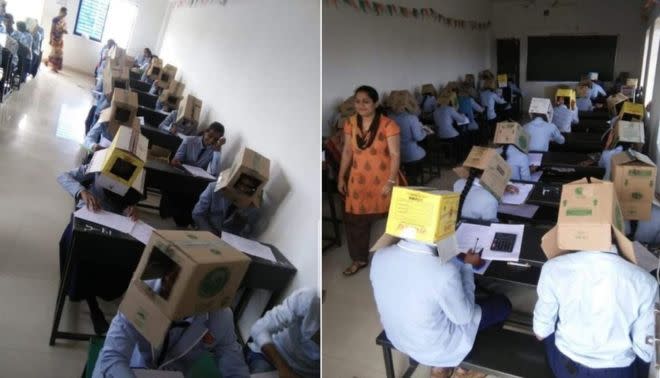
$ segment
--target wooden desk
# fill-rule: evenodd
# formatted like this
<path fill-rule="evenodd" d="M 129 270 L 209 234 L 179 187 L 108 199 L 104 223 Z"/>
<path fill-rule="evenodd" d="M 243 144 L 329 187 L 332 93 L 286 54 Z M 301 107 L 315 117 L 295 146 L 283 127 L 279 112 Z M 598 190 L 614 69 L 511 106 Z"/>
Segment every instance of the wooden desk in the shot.
<path fill-rule="evenodd" d="M 142 106 L 139 106 L 137 112 L 137 117 L 144 117 L 145 124 L 150 126 L 157 127 L 166 119 L 169 113 Z"/>
<path fill-rule="evenodd" d="M 589 119 L 608 120 L 612 118 L 606 108 L 603 109 L 590 111 L 580 111 L 578 112 L 578 116 L 580 120 L 585 119 Z"/>
<path fill-rule="evenodd" d="M 147 93 L 149 92 L 151 88 L 151 84 L 148 83 L 140 80 L 139 74 L 136 80 L 133 77 L 138 74 L 131 72 L 131 77 L 129 83 L 130 88 L 136 91 Z"/>
<path fill-rule="evenodd" d="M 149 92 L 144 92 L 136 90 L 132 90 L 133 92 L 137 94 L 138 100 L 138 105 L 142 107 L 150 108 L 151 109 L 155 109 L 158 98 L 158 96 L 147 93 Z"/>
<path fill-rule="evenodd" d="M 149 139 L 149 146 L 155 145 L 164 148 L 175 154 L 183 140 L 180 137 L 172 134 L 166 131 L 147 125 L 143 125 L 145 126 L 141 126 L 141 132 L 145 137 Z"/>
<path fill-rule="evenodd" d="M 564 152 L 579 152 L 586 153 L 601 152 L 603 148 L 603 141 L 601 141 L 602 134 L 592 133 L 568 133 L 563 135 L 565 138 L 565 143 L 563 144 L 550 143 L 549 151 Z"/>
<path fill-rule="evenodd" d="M 145 181 L 145 187 L 150 188 L 155 188 L 161 190 L 165 189 L 171 192 L 188 194 L 199 196 L 212 180 L 205 178 L 194 176 L 182 168 L 174 167 L 166 162 L 158 160 L 148 160 L 144 166 L 146 174 Z"/>

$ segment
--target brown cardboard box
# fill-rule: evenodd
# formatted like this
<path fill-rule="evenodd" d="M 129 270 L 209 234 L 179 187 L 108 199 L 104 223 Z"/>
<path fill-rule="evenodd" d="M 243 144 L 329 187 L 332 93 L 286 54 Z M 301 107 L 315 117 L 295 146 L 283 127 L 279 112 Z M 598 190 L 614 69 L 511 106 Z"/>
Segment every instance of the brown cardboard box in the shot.
<path fill-rule="evenodd" d="M 177 72 L 177 67 L 173 66 L 174 65 L 167 64 L 162 70 L 158 80 L 157 86 L 163 89 L 167 89 L 174 80 Z"/>
<path fill-rule="evenodd" d="M 632 121 L 626 121 L 618 120 L 614 129 L 614 143 L 623 142 L 640 144 L 644 144 L 645 142 L 644 124 L 642 122 Z"/>
<path fill-rule="evenodd" d="M 615 108 L 616 105 L 620 103 L 628 100 L 628 97 L 624 95 L 625 94 L 619 92 L 614 95 L 609 96 L 606 100 L 607 106 L 610 111 L 610 112 L 614 112 Z"/>
<path fill-rule="evenodd" d="M 536 114 L 545 116 L 547 121 L 552 122 L 554 108 L 552 106 L 550 99 L 546 98 L 532 98 L 530 103 L 529 112 L 530 116 L 533 118 L 535 113 Z"/>
<path fill-rule="evenodd" d="M 112 95 L 115 88 L 129 90 L 129 70 L 127 67 L 119 68 L 114 68 L 113 69 L 111 65 L 107 65 L 104 70 L 103 75 L 103 90 L 105 95 L 108 96 Z"/>
<path fill-rule="evenodd" d="M 468 172 L 470 167 L 478 169 L 483 171 L 480 178 L 480 182 L 482 186 L 497 198 L 501 198 L 510 179 L 511 175 L 511 168 L 495 149 L 476 146 L 471 150 L 462 167 L 459 167 L 456 173 L 463 177 Z"/>
<path fill-rule="evenodd" d="M 162 71 L 163 63 L 161 59 L 159 58 L 152 58 L 151 62 L 147 71 L 147 76 L 148 76 L 150 80 L 156 80 L 159 78 Z"/>
<path fill-rule="evenodd" d="M 120 306 L 119 310 L 154 347 L 160 347 L 171 322 L 197 314 L 211 312 L 230 306 L 245 274 L 249 266 L 251 259 L 209 232 L 155 230 L 143 253 L 128 290 Z"/>
<path fill-rule="evenodd" d="M 628 78 L 626 81 L 626 85 L 629 86 L 636 88 L 638 85 L 638 79 L 636 78 Z"/>
<path fill-rule="evenodd" d="M 437 92 L 433 84 L 423 84 L 421 88 L 421 94 L 424 95 L 430 95 L 437 96 Z"/>
<path fill-rule="evenodd" d="M 528 147 L 529 137 L 527 133 L 519 123 L 515 122 L 499 122 L 498 121 L 494 138 L 494 144 L 513 144 L 522 151 L 526 153 L 528 152 Z"/>
<path fill-rule="evenodd" d="M 267 158 L 248 148 L 244 147 L 239 153 L 233 163 L 231 168 L 223 171 L 218 179 L 215 190 L 222 190 L 225 196 L 236 203 L 240 207 L 252 205 L 256 207 L 260 206 L 260 199 L 263 189 L 269 178 L 270 162 Z"/>
<path fill-rule="evenodd" d="M 202 101 L 199 99 L 189 94 L 183 100 L 180 104 L 177 116 L 176 123 L 180 122 L 183 120 L 190 122 L 200 123 L 199 122 L 202 106 Z"/>
<path fill-rule="evenodd" d="M 182 100 L 183 94 L 186 85 L 176 80 L 173 80 L 170 85 L 169 88 L 164 90 L 159 98 L 162 103 L 166 104 L 172 108 L 177 108 Z"/>
<path fill-rule="evenodd" d="M 132 126 L 136 119 L 138 104 L 137 94 L 127 90 L 119 89 L 115 89 L 112 98 L 110 116 L 110 123 L 114 123 L 122 125 Z"/>
<path fill-rule="evenodd" d="M 624 219 L 633 220 L 650 220 L 655 191 L 655 183 L 657 171 L 656 166 L 647 156 L 633 150 L 628 150 L 612 157 L 611 164 L 611 176 L 621 207 Z"/>
<path fill-rule="evenodd" d="M 557 225 L 542 237 L 542 248 L 548 259 L 573 251 L 587 250 L 598 251 L 609 251 L 613 242 L 612 237 L 612 232 L 619 247 L 620 253 L 632 262 L 636 262 L 631 242 L 623 235 L 624 221 L 615 192 L 613 183 L 594 179 L 589 183 L 586 178 L 563 185 Z"/>

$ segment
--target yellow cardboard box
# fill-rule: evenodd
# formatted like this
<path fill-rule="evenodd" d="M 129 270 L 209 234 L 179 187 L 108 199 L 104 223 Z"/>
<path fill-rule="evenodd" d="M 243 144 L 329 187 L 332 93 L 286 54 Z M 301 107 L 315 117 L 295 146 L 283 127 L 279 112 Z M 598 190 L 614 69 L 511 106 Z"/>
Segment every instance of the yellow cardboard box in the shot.
<path fill-rule="evenodd" d="M 508 78 L 507 74 L 498 74 L 497 77 L 497 83 L 499 88 L 506 88 L 508 85 Z"/>
<path fill-rule="evenodd" d="M 569 102 L 564 104 L 570 109 L 575 111 L 576 105 L 576 94 L 575 90 L 567 88 L 559 88 L 556 92 L 555 97 L 555 101 L 556 101 L 560 98 L 568 98 Z"/>
<path fill-rule="evenodd" d="M 630 118 L 638 120 L 643 120 L 645 111 L 643 104 L 635 103 L 628 101 L 626 101 L 623 105 L 619 114 L 619 119 L 625 119 L 624 116 L 628 115 L 631 117 L 625 117 L 626 118 Z"/>

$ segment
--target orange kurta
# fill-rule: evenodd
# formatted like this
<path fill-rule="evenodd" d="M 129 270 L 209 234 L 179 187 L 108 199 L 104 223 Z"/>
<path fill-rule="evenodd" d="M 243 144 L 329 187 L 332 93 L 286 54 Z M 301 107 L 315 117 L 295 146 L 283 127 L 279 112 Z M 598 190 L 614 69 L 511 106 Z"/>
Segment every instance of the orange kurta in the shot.
<path fill-rule="evenodd" d="M 358 147 L 356 140 L 357 132 L 354 136 L 353 128 L 357 128 L 357 118 L 353 115 L 344 125 L 345 143 L 351 143 L 353 150 L 352 163 L 348 183 L 347 194 L 345 202 L 345 209 L 347 213 L 359 215 L 366 214 L 382 214 L 388 212 L 391 198 L 391 194 L 383 195 L 382 190 L 389 178 L 391 163 L 390 153 L 387 142 L 387 138 L 401 133 L 398 126 L 393 120 L 381 115 L 378 129 L 372 145 L 363 150 Z"/>

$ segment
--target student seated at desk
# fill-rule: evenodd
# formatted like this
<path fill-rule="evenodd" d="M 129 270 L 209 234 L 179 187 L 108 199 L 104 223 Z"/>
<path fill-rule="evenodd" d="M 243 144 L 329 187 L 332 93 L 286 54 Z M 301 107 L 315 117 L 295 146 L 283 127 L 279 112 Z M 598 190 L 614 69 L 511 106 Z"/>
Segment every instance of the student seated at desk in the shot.
<path fill-rule="evenodd" d="M 418 116 L 414 115 L 420 110 L 412 95 L 409 91 L 397 91 L 390 94 L 388 102 L 393 112 L 393 119 L 400 128 L 401 164 L 412 164 L 420 162 L 426 156 L 426 151 L 416 143 L 425 139 L 427 135 Z"/>
<path fill-rule="evenodd" d="M 495 135 L 494 144 L 502 146 L 497 149 L 501 157 L 507 162 L 511 169 L 511 179 L 516 180 L 531 181 L 530 163 L 528 155 L 525 149 L 528 145 L 529 138 L 527 134 L 518 123 L 506 122 L 508 123 L 498 123 Z M 512 138 L 519 136 L 515 140 Z"/>
<path fill-rule="evenodd" d="M 135 66 L 142 72 L 146 72 L 147 69 L 150 63 L 153 56 L 152 52 L 149 48 L 145 48 L 142 54 L 137 58 L 135 62 Z"/>
<path fill-rule="evenodd" d="M 623 126 L 619 124 L 619 120 L 624 121 L 641 121 L 642 117 L 628 112 L 629 107 L 623 101 L 615 105 L 615 108 L 619 110 L 619 114 L 612 119 L 612 124 L 605 145 L 605 149 L 602 151 L 598 166 L 606 170 L 603 180 L 609 180 L 611 176 L 611 160 L 614 155 L 630 149 L 634 149 L 641 151 L 644 145 L 645 141 L 643 137 L 643 133 L 638 133 L 640 138 L 635 142 L 623 142 L 616 136 L 624 132 L 618 128 Z M 628 103 L 639 110 L 642 114 L 644 112 L 642 104 L 636 104 Z"/>
<path fill-rule="evenodd" d="M 529 145 L 529 150 L 533 151 L 548 152 L 550 141 L 560 144 L 564 143 L 565 139 L 555 124 L 551 123 L 553 110 L 549 99 L 545 99 L 533 98 L 530 107 L 530 117 L 532 121 L 524 125 L 525 130 L 529 136 L 530 140 Z"/>
<path fill-rule="evenodd" d="M 29 72 L 32 64 L 33 54 L 33 39 L 32 35 L 27 30 L 25 22 L 19 21 L 16 25 L 17 29 L 11 36 L 19 42 L 22 47 L 21 51 L 25 52 L 24 53 L 23 58 L 20 65 L 22 66 L 18 67 L 18 71 L 20 76 L 20 82 L 24 83 Z"/>
<path fill-rule="evenodd" d="M 589 96 L 590 92 L 588 85 L 581 82 L 578 86 L 576 91 L 577 95 L 576 106 L 579 111 L 589 111 L 589 112 L 594 110 L 594 106 Z"/>
<path fill-rule="evenodd" d="M 652 204 L 651 217 L 649 220 L 626 220 L 626 231 L 630 238 L 643 244 L 656 247 L 660 246 L 660 203 L 657 199 Z"/>
<path fill-rule="evenodd" d="M 421 91 L 422 98 L 419 104 L 421 111 L 421 119 L 425 121 L 432 121 L 433 117 L 433 114 L 437 107 L 437 92 L 435 88 L 432 84 L 426 84 L 422 86 Z"/>
<path fill-rule="evenodd" d="M 95 71 L 95 76 L 97 77 L 101 76 L 102 77 L 106 62 L 111 51 L 116 45 L 115 41 L 113 39 L 109 39 L 105 45 L 104 45 L 99 54 L 99 61 L 97 64 Z"/>
<path fill-rule="evenodd" d="M 276 370 L 280 377 L 320 377 L 320 300 L 315 290 L 308 288 L 302 288 L 294 292 L 279 305 L 270 310 L 252 326 L 250 333 L 253 341 L 248 344 L 247 361 L 251 375 Z"/>
<path fill-rule="evenodd" d="M 94 152 L 110 146 L 121 123 L 115 119 L 111 119 L 113 113 L 116 114 L 118 109 L 119 110 L 130 113 L 129 118 L 124 124 L 131 126 L 136 115 L 136 110 L 134 109 L 128 108 L 113 101 L 100 113 L 97 121 L 86 135 L 83 142 L 83 146 L 92 152 Z M 118 88 L 117 91 L 128 92 Z"/>
<path fill-rule="evenodd" d="M 440 140 L 454 144 L 457 152 L 458 159 L 463 159 L 465 154 L 466 147 L 466 135 L 459 133 L 454 126 L 454 121 L 458 126 L 469 124 L 469 119 L 465 116 L 457 112 L 452 106 L 451 101 L 450 93 L 445 92 L 440 95 L 437 102 L 439 106 L 433 113 L 433 117 L 436 128 L 436 137 Z"/>
<path fill-rule="evenodd" d="M 156 59 L 160 59 L 159 58 L 157 55 L 153 54 L 150 60 L 150 62 L 146 69 L 144 71 L 141 78 L 141 81 L 145 82 L 151 85 L 153 84 L 155 80 L 150 78 L 148 74 L 148 72 L 151 67 L 152 62 Z"/>
<path fill-rule="evenodd" d="M 192 218 L 194 223 L 198 230 L 212 232 L 220 238 L 223 230 L 242 237 L 250 237 L 259 218 L 260 212 L 258 206 L 249 201 L 233 201 L 223 195 L 222 190 L 216 190 L 217 182 L 211 182 L 201 195 L 192 212 Z M 263 197 L 260 193 L 259 198 Z"/>
<path fill-rule="evenodd" d="M 79 261 L 70 272 L 71 281 L 66 293 L 72 301 L 86 300 L 96 335 L 103 335 L 109 327 L 97 301 L 97 296 L 109 301 L 119 298 L 125 292 L 125 287 L 117 287 L 112 283 L 123 277 L 127 283 L 133 273 L 132 271 L 122 271 L 117 266 L 109 270 L 106 264 L 100 264 L 89 261 Z M 137 220 L 137 210 L 135 206 L 141 199 L 141 194 L 131 188 L 124 196 L 115 193 L 103 185 L 108 180 L 97 180 L 102 173 L 87 173 L 88 165 L 82 165 L 77 168 L 61 174 L 57 179 L 58 183 L 76 200 L 76 211 L 84 206 L 95 212 L 102 210 L 125 215 Z M 73 216 L 63 233 L 59 243 L 60 265 L 60 271 L 62 275 L 69 254 L 73 235 Z"/>
<path fill-rule="evenodd" d="M 479 126 L 476 121 L 474 112 L 483 113 L 484 109 L 482 106 L 477 103 L 470 93 L 470 91 L 474 89 L 469 83 L 464 82 L 459 89 L 458 96 L 458 111 L 466 116 L 470 122 L 467 127 L 467 131 L 469 136 L 470 145 L 476 144 L 477 136 L 479 132 Z"/>
<path fill-rule="evenodd" d="M 597 82 L 590 80 L 589 79 L 588 83 L 590 90 L 589 96 L 591 100 L 595 100 L 599 98 L 600 97 L 605 97 L 608 95 L 607 94 L 601 85 L 600 86 Z"/>
<path fill-rule="evenodd" d="M 571 125 L 579 123 L 578 111 L 576 107 L 574 92 L 570 89 L 560 89 L 557 90 L 557 94 L 555 98 L 555 106 L 553 111 L 552 122 L 558 128 L 561 133 L 570 133 L 572 129 Z M 569 96 L 563 96 L 563 94 L 572 94 L 573 99 Z"/>
<path fill-rule="evenodd" d="M 488 126 L 488 132 L 492 138 L 496 125 L 498 119 L 498 115 L 496 112 L 496 104 L 500 104 L 502 105 L 507 104 L 503 98 L 495 92 L 495 83 L 494 79 L 486 79 L 483 83 L 484 86 L 480 94 L 480 101 L 482 106 L 486 108 L 486 118 Z"/>
<path fill-rule="evenodd" d="M 171 111 L 168 115 L 158 127 L 158 128 L 162 130 L 167 131 L 175 135 L 178 134 L 182 134 L 188 136 L 192 136 L 196 134 L 198 125 L 194 122 L 184 119 L 179 122 L 175 122 L 178 116 L 178 110 L 176 109 Z"/>
<path fill-rule="evenodd" d="M 137 377 L 131 368 L 142 368 L 181 372 L 185 374 L 190 374 L 192 366 L 204 355 L 210 352 L 218 370 L 223 378 L 249 378 L 249 371 L 242 354 L 234 329 L 234 318 L 231 309 L 223 308 L 212 312 L 200 313 L 172 322 L 165 337 L 164 346 L 159 349 L 155 348 L 131 323 L 120 311 L 113 319 L 102 349 L 98 357 L 92 378 Z M 162 279 L 146 281 L 147 285 L 155 292 L 170 291 L 174 280 L 166 276 Z"/>

